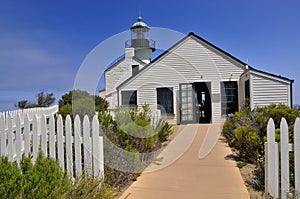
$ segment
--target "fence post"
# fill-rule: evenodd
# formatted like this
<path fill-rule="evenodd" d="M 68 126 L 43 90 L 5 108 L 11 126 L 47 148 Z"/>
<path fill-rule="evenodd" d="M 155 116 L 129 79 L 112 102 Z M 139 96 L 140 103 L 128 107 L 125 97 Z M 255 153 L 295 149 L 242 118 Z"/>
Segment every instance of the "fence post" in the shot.
<path fill-rule="evenodd" d="M 54 116 L 52 115 L 50 115 L 49 124 L 49 153 L 50 157 L 55 159 L 56 158 L 55 149 L 55 141 L 56 143 L 55 136 L 55 123 Z"/>
<path fill-rule="evenodd" d="M 3 156 L 6 154 L 6 139 L 5 124 L 5 119 L 4 115 L 0 114 L 0 155 Z"/>
<path fill-rule="evenodd" d="M 22 145 L 21 140 L 21 135 L 22 131 L 21 126 L 21 118 L 19 114 L 16 117 L 16 131 L 15 138 L 16 142 L 15 140 L 16 152 L 16 160 L 19 165 L 21 159 L 21 155 L 22 149 L 21 150 Z"/>
<path fill-rule="evenodd" d="M 288 126 L 287 122 L 285 118 L 283 118 L 281 119 L 280 128 L 280 148 L 281 160 L 280 158 L 281 166 L 281 199 L 286 199 L 288 195 L 289 191 L 289 147 L 288 130 Z"/>
<path fill-rule="evenodd" d="M 297 196 L 300 197 L 300 118 L 298 117 L 295 122 L 294 129 L 294 149 L 295 169 L 295 193 L 299 195 Z"/>
<path fill-rule="evenodd" d="M 28 114 L 25 114 L 24 119 L 24 135 L 23 133 L 24 141 L 24 153 L 27 157 L 31 151 L 31 146 L 30 148 L 31 142 L 30 144 L 31 139 L 30 130 L 31 123 L 30 123 Z"/>
<path fill-rule="evenodd" d="M 74 135 L 75 157 L 75 172 L 76 177 L 81 174 L 82 170 L 82 160 L 81 143 L 81 123 L 80 119 L 78 115 L 75 116 L 74 125 Z"/>
<path fill-rule="evenodd" d="M 67 169 L 69 173 L 72 177 L 74 176 L 73 167 L 73 163 L 72 146 L 72 123 L 70 115 L 67 115 L 65 123 L 65 129 L 66 147 L 66 157 Z"/>
<path fill-rule="evenodd" d="M 45 157 L 48 157 L 47 144 L 47 131 L 46 116 L 43 114 L 41 117 L 41 122 L 40 120 L 41 126 L 41 148 L 43 153 Z"/>
<path fill-rule="evenodd" d="M 83 121 L 83 140 L 84 158 L 84 169 L 87 175 L 90 176 L 91 176 L 91 151 L 90 136 L 91 132 L 90 130 L 90 126 L 89 117 L 86 115 L 85 114 Z"/>
<path fill-rule="evenodd" d="M 13 147 L 13 126 L 12 122 L 13 118 L 9 115 L 7 117 L 7 135 L 8 141 L 8 145 L 7 149 L 8 147 L 7 153 L 8 151 L 8 157 L 9 161 L 13 161 L 14 152 Z"/>
<path fill-rule="evenodd" d="M 33 124 L 32 139 L 33 139 L 32 142 L 33 159 L 35 161 L 37 157 L 38 153 L 39 143 L 39 133 L 38 120 L 37 115 L 34 115 L 33 118 Z"/>
<path fill-rule="evenodd" d="M 64 164 L 64 147 L 63 142 L 64 144 L 63 129 L 63 122 L 62 117 L 63 116 L 59 115 L 57 121 L 57 138 L 58 154 L 58 159 L 61 167 L 64 172 L 65 167 Z"/>
<path fill-rule="evenodd" d="M 267 171 L 266 175 L 267 181 L 267 186 L 268 193 L 266 193 L 266 197 L 269 193 L 273 198 L 278 198 L 279 194 L 279 183 L 278 156 L 278 145 L 275 141 L 275 126 L 274 122 L 272 118 L 270 118 L 267 128 Z"/>
<path fill-rule="evenodd" d="M 269 153 L 268 148 L 268 142 L 266 142 L 264 143 L 265 159 L 265 199 L 268 199 L 269 190 L 268 189 L 268 184 L 269 182 L 268 177 L 269 179 L 268 174 L 269 174 L 268 165 L 269 160 L 268 159 L 269 154 L 267 153 Z"/>
<path fill-rule="evenodd" d="M 101 147 L 100 142 L 99 127 L 99 123 L 97 115 L 94 115 L 92 122 L 92 149 L 93 167 L 93 172 L 94 176 L 96 176 L 100 177 L 102 171 L 100 170 L 101 168 L 101 163 L 102 163 L 100 155 Z"/>

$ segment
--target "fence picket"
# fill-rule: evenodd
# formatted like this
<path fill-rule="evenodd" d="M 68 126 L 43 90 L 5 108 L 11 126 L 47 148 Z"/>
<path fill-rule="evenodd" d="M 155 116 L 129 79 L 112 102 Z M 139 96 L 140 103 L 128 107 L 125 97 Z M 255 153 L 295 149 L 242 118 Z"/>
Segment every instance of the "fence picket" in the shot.
<path fill-rule="evenodd" d="M 80 174 L 82 171 L 82 160 L 81 143 L 81 124 L 80 119 L 78 115 L 76 115 L 74 123 L 74 133 L 75 157 L 75 174 L 76 176 Z"/>
<path fill-rule="evenodd" d="M 99 161 L 99 170 L 100 174 L 99 172 L 99 177 L 104 177 L 104 149 L 103 140 L 103 136 L 99 136 L 99 151 L 100 149 L 99 153 L 99 157 L 98 155 Z M 102 129 L 99 130 L 102 131 Z M 103 132 L 99 132 L 101 133 Z M 99 134 L 101 135 L 103 134 Z"/>
<path fill-rule="evenodd" d="M 7 132 L 9 132 L 11 133 L 8 133 L 7 138 L 8 136 L 8 152 L 7 150 L 8 154 L 8 157 L 9 161 L 13 161 L 14 152 L 13 147 L 13 137 L 14 133 L 12 123 L 12 118 L 13 117 L 9 116 L 7 122 Z"/>
<path fill-rule="evenodd" d="M 81 123 L 79 115 L 75 117 L 74 123 L 73 124 L 71 118 L 69 115 L 64 122 L 61 115 L 58 115 L 57 122 L 52 114 L 48 116 L 40 109 L 32 109 L 30 110 L 14 111 L 7 113 L 0 113 L 0 155 L 3 156 L 7 155 L 10 161 L 15 161 L 19 163 L 23 154 L 27 155 L 32 153 L 33 161 L 38 157 L 38 153 L 41 148 L 44 155 L 58 160 L 59 164 L 63 170 L 67 170 L 73 177 L 80 175 L 83 169 L 88 176 L 93 176 L 103 177 L 104 168 L 103 147 L 103 140 L 99 124 L 98 117 L 94 115 L 92 123 L 90 121 L 87 115 L 84 118 L 83 123 Z M 49 119 L 49 123 L 47 125 L 47 119 Z"/>
<path fill-rule="evenodd" d="M 92 155 L 93 163 L 93 172 L 94 176 L 99 176 L 100 168 L 100 160 L 99 153 L 101 149 L 100 150 L 99 129 L 99 123 L 97 115 L 96 114 L 93 118 L 92 123 L 92 151 L 93 157 Z"/>
<path fill-rule="evenodd" d="M 22 154 L 21 156 L 22 144 L 24 143 L 21 143 L 21 136 L 22 132 L 21 121 L 21 116 L 18 114 L 16 118 L 16 130 L 15 139 L 16 145 L 15 143 L 16 149 L 16 159 L 17 163 L 20 163 L 21 158 Z"/>
<path fill-rule="evenodd" d="M 68 173 L 72 176 L 74 175 L 73 168 L 73 163 L 72 146 L 72 123 L 70 115 L 67 115 L 65 123 L 65 129 L 66 147 L 66 160 Z"/>
<path fill-rule="evenodd" d="M 286 119 L 284 118 L 281 119 L 280 128 L 280 151 L 278 148 L 278 143 L 275 142 L 275 126 L 271 117 L 268 122 L 267 131 L 267 141 L 265 144 L 265 195 L 268 199 L 270 195 L 274 198 L 279 198 L 279 185 L 280 187 L 280 198 L 285 199 L 293 197 L 294 198 L 299 198 L 300 194 L 300 130 L 300 118 L 298 117 L 295 122 L 294 127 L 294 143 L 289 143 L 289 128 Z M 294 170 L 295 190 L 294 194 L 290 189 L 290 171 L 289 152 L 294 151 Z M 279 161 L 281 166 L 279 168 Z M 279 159 L 279 153 L 280 155 L 280 161 Z M 279 174 L 280 176 L 280 182 L 279 179 Z"/>
<path fill-rule="evenodd" d="M 282 199 L 286 199 L 288 195 L 289 191 L 289 147 L 288 130 L 288 126 L 287 122 L 285 118 L 282 118 L 280 125 L 280 141 L 281 161 L 281 197 Z"/>
<path fill-rule="evenodd" d="M 57 121 L 57 139 L 58 153 L 57 151 L 58 155 L 58 159 L 61 167 L 64 172 L 65 165 L 64 167 L 64 147 L 63 142 L 64 144 L 63 129 L 63 121 L 61 115 L 59 115 Z"/>
<path fill-rule="evenodd" d="M 294 131 L 294 154 L 295 164 L 294 169 L 295 167 L 295 192 L 297 195 L 298 193 L 300 198 L 300 119 L 299 117 L 298 117 L 295 122 Z"/>
<path fill-rule="evenodd" d="M 25 155 L 29 155 L 30 152 L 31 154 L 30 147 L 31 136 L 30 133 L 30 128 L 31 124 L 30 123 L 28 114 L 27 113 L 24 117 L 24 132 L 23 136 L 24 140 L 24 151 Z"/>
<path fill-rule="evenodd" d="M 2 156 L 6 155 L 6 139 L 5 124 L 5 119 L 3 115 L 4 114 L 0 114 L 0 155 Z"/>
<path fill-rule="evenodd" d="M 55 159 L 56 158 L 55 147 L 55 141 L 56 143 L 55 136 L 55 122 L 54 117 L 55 116 L 51 115 L 49 121 L 49 153 L 50 157 Z"/>
<path fill-rule="evenodd" d="M 275 198 L 279 196 L 278 181 L 279 181 L 278 176 L 276 173 L 278 173 L 278 162 L 276 161 L 278 154 L 276 150 L 275 135 L 275 125 L 273 119 L 271 118 L 268 123 L 267 130 L 267 156 L 268 154 L 267 160 L 269 163 L 267 166 L 267 189 L 271 196 L 275 197 Z"/>
<path fill-rule="evenodd" d="M 83 140 L 84 148 L 83 146 L 84 152 L 84 169 L 87 175 L 90 176 L 91 174 L 91 151 L 90 136 L 91 132 L 90 129 L 90 124 L 88 116 L 86 115 L 83 120 Z"/>
<path fill-rule="evenodd" d="M 38 119 L 37 115 L 34 115 L 33 118 L 32 129 L 33 127 L 32 136 L 32 150 L 33 160 L 35 161 L 37 157 L 38 153 L 39 144 L 38 140 L 39 142 L 39 133 L 40 129 L 38 125 L 39 123 L 38 124 Z"/>
<path fill-rule="evenodd" d="M 41 148 L 43 153 L 45 157 L 48 157 L 47 144 L 47 133 L 48 135 L 47 131 L 46 116 L 44 115 L 42 115 L 40 119 L 41 121 Z"/>

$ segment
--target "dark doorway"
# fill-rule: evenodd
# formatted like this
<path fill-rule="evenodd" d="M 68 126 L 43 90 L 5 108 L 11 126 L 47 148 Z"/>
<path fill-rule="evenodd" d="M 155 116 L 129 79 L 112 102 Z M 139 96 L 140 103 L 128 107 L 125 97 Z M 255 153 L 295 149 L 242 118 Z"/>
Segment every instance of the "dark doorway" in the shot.
<path fill-rule="evenodd" d="M 198 82 L 194 83 L 195 98 L 195 102 L 196 122 L 201 123 L 211 123 L 212 108 L 211 105 L 211 94 L 210 96 L 211 90 L 211 83 L 209 82 Z"/>

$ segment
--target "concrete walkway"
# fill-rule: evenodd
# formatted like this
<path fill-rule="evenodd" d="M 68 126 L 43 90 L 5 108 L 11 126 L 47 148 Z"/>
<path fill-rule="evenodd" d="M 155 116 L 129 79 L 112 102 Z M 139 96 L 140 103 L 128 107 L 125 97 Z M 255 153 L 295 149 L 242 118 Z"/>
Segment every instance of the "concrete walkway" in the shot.
<path fill-rule="evenodd" d="M 221 130 L 222 124 L 194 124 L 192 125 L 181 125 L 179 133 L 159 156 L 158 159 L 163 160 L 157 164 L 151 164 L 142 174 L 123 194 L 120 198 L 125 199 L 193 199 L 211 199 L 237 199 L 250 198 L 241 176 L 239 170 L 236 166 L 236 162 L 225 157 L 231 154 L 231 151 L 227 144 L 219 138 Z"/>

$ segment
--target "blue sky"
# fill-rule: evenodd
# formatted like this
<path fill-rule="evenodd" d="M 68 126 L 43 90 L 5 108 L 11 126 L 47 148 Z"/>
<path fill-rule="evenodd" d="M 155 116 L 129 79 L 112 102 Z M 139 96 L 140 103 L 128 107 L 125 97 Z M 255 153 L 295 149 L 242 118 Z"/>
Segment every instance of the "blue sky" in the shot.
<path fill-rule="evenodd" d="M 193 32 L 243 61 L 248 60 L 249 65 L 261 70 L 284 76 L 295 80 L 294 89 L 294 103 L 300 104 L 300 1 L 293 0 L 281 1 L 277 0 L 263 1 L 254 0 L 252 1 L 232 0 L 221 1 L 195 0 L 176 1 L 172 0 L 148 1 L 143 0 L 79 1 L 49 1 L 29 0 L 25 1 L 1 0 L 0 5 L 0 111 L 14 109 L 13 104 L 22 99 L 34 100 L 35 94 L 40 91 L 53 92 L 58 100 L 65 93 L 72 89 L 76 74 L 82 62 L 89 52 L 102 41 L 118 33 L 129 29 L 132 24 L 136 21 L 140 10 L 144 21 L 150 26 L 168 28 L 187 34 Z"/>

